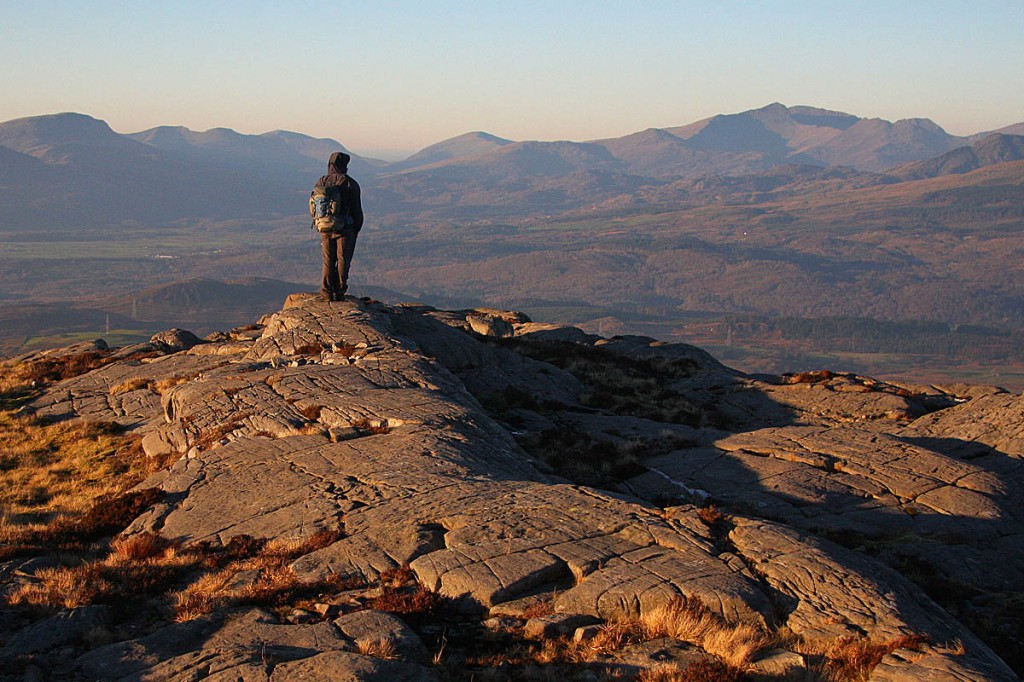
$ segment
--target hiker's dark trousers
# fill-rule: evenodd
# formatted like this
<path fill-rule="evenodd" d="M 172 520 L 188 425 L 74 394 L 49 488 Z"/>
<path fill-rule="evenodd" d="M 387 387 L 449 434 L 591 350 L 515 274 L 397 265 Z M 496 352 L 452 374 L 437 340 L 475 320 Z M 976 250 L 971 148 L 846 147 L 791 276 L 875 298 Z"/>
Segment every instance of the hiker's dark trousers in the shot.
<path fill-rule="evenodd" d="M 321 289 L 322 293 L 340 296 L 347 291 L 349 272 L 357 238 L 358 231 L 346 229 L 339 232 L 322 233 L 322 282 Z"/>

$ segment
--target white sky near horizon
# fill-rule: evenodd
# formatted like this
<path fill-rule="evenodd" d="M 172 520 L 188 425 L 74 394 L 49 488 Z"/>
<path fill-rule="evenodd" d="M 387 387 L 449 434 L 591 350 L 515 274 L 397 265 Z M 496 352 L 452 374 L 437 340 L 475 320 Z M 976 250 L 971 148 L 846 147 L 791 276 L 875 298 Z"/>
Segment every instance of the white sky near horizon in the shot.
<path fill-rule="evenodd" d="M 953 134 L 967 135 L 1024 121 L 1024 0 L 649 0 L 645 1 L 555 0 L 416 2 L 406 0 L 291 2 L 252 0 L 134 2 L 107 0 L 0 0 L 0 120 L 75 110 L 105 120 L 118 132 L 134 132 L 161 125 L 183 125 L 198 131 L 223 126 L 248 134 L 283 129 L 336 139 L 357 153 L 397 158 L 445 138 L 480 129 L 509 139 L 584 140 L 620 136 L 648 128 L 683 125 L 718 113 L 734 113 L 776 102 L 810 105 L 881 119 L 930 118 Z"/>

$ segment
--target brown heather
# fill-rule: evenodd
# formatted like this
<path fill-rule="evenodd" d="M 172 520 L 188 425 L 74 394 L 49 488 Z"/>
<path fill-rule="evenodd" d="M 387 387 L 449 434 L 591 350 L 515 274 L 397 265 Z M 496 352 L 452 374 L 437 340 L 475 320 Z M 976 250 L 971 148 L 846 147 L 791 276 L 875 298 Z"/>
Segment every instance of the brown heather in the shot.
<path fill-rule="evenodd" d="M 61 517 L 76 518 L 86 512 L 94 499 L 117 494 L 141 481 L 144 477 L 170 463 L 146 457 L 138 437 L 124 434 L 118 424 L 72 421 L 49 423 L 23 416 L 0 412 L 0 504 L 6 512 L 0 524 L 0 538 L 26 525 L 53 522 Z"/>
<path fill-rule="evenodd" d="M 297 557 L 328 545 L 340 537 L 338 531 L 324 531 L 304 541 L 268 542 L 245 536 L 237 536 L 222 547 L 199 542 L 187 545 L 167 540 L 151 533 L 116 538 L 105 557 L 89 560 L 86 547 L 81 550 L 82 564 L 38 570 L 35 582 L 22 585 L 6 596 L 9 606 L 50 609 L 78 607 L 98 603 L 116 603 L 126 598 L 148 597 L 173 602 L 176 621 L 191 620 L 226 606 L 241 604 L 256 604 L 274 607 L 291 604 L 328 592 L 359 586 L 337 578 L 320 581 L 301 581 L 287 565 Z M 242 571 L 256 571 L 256 579 L 233 586 L 231 581 Z M 187 587 L 179 589 L 186 580 Z"/>
<path fill-rule="evenodd" d="M 415 581 L 416 575 L 411 569 L 408 563 L 397 567 L 386 569 L 381 572 L 379 578 L 382 586 L 385 588 L 397 589 Z"/>
<path fill-rule="evenodd" d="M 295 355 L 319 355 L 324 350 L 324 346 L 319 343 L 308 343 L 295 347 L 294 352 Z"/>
<path fill-rule="evenodd" d="M 636 677 L 636 682 L 737 682 L 743 679 L 741 671 L 714 659 L 702 659 L 689 664 L 684 668 L 676 666 L 666 666 L 643 671 Z"/>
<path fill-rule="evenodd" d="M 304 581 L 298 578 L 288 565 L 298 557 L 328 546 L 342 537 L 340 531 L 322 531 L 305 540 L 281 540 L 268 542 L 245 536 L 234 537 L 224 549 L 223 553 L 205 543 L 185 548 L 183 554 L 195 553 L 197 566 L 212 570 L 172 596 L 175 606 L 175 621 L 185 621 L 195 619 L 223 607 L 244 604 L 279 606 L 295 604 L 323 593 L 358 587 L 363 583 L 346 579 L 339 575 L 316 581 Z M 257 576 L 253 581 L 234 586 L 231 581 L 242 571 L 257 571 Z"/>
<path fill-rule="evenodd" d="M 554 613 L 554 600 L 553 599 L 545 599 L 529 606 L 522 612 L 522 618 L 529 619 L 550 615 Z"/>
<path fill-rule="evenodd" d="M 710 528 L 714 528 L 725 519 L 723 515 L 713 504 L 709 504 L 698 509 L 697 514 L 701 521 Z"/>
<path fill-rule="evenodd" d="M 306 419 L 310 422 L 315 422 L 319 420 L 323 407 L 317 404 L 310 404 L 298 409 L 298 412 Z"/>
<path fill-rule="evenodd" d="M 115 385 L 110 388 L 110 394 L 113 396 L 137 390 L 146 389 L 151 389 L 151 384 L 149 380 L 139 377 L 135 377 L 123 381 Z"/>

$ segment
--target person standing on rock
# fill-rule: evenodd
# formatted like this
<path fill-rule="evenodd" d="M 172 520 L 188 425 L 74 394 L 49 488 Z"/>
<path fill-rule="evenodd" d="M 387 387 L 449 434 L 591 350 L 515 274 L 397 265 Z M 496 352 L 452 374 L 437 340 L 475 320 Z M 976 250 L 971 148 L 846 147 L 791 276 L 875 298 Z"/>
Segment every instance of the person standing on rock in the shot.
<path fill-rule="evenodd" d="M 351 157 L 343 152 L 334 152 L 328 161 L 328 172 L 318 180 L 311 194 L 309 205 L 314 227 L 320 232 L 322 249 L 322 266 L 321 299 L 325 301 L 341 301 L 348 289 L 348 277 L 357 238 L 364 221 L 359 184 L 348 175 L 348 164 Z"/>

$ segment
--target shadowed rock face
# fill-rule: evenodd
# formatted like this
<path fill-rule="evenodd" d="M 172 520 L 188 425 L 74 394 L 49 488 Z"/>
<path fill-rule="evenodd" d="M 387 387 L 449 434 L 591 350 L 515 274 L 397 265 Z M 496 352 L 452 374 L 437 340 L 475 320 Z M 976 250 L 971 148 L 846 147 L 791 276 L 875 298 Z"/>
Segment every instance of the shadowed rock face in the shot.
<path fill-rule="evenodd" d="M 151 531 L 172 539 L 225 543 L 240 533 L 263 538 L 307 538 L 322 530 L 342 530 L 342 539 L 296 560 L 291 567 L 303 579 L 340 575 L 374 581 L 386 570 L 408 564 L 420 582 L 435 591 L 492 614 L 524 597 L 555 590 L 554 611 L 609 620 L 648 612 L 681 595 L 694 597 L 730 621 L 788 628 L 810 639 L 862 634 L 879 641 L 916 631 L 931 639 L 915 656 L 887 655 L 872 680 L 1008 680 L 1016 677 L 987 646 L 915 586 L 869 553 L 894 564 L 910 556 L 950 580 L 1006 592 L 1021 588 L 1018 422 L 1020 399 L 995 389 L 968 391 L 897 387 L 853 376 L 796 377 L 793 383 L 758 381 L 729 370 L 698 349 L 635 337 L 604 339 L 488 311 L 457 313 L 356 301 L 328 303 L 297 294 L 256 328 L 146 362 L 115 363 L 54 386 L 32 405 L 40 416 L 114 420 L 137 431 L 151 454 L 181 453 L 176 465 L 143 484 L 166 490 L 166 498 L 138 517 L 127 533 Z M 121 678 L 185 679 L 200 669 L 252 679 L 286 679 L 293 675 L 393 675 L 393 679 L 430 679 L 418 641 L 404 662 L 377 661 L 355 652 L 347 624 L 281 625 L 266 612 L 248 611 L 222 627 L 180 624 L 141 639 L 99 647 L 78 660 L 82 673 Z M 561 429 L 610 447 L 642 441 L 652 448 L 627 475 L 606 474 L 602 489 L 579 484 L 537 445 Z M 272 673 L 240 653 L 257 639 L 284 652 Z M 357 627 L 362 638 L 398 636 L 402 623 L 368 617 Z M 728 523 L 707 526 L 695 506 L 709 496 L 730 514 Z M 113 387 L 166 381 L 162 396 L 146 388 L 112 391 Z M 822 536 L 870 544 L 870 552 L 848 549 Z M 956 656 L 941 645 L 961 640 L 967 652 Z M 641 381 L 637 396 L 626 396 L 629 381 Z M 611 384 L 616 367 L 630 370 Z"/>

